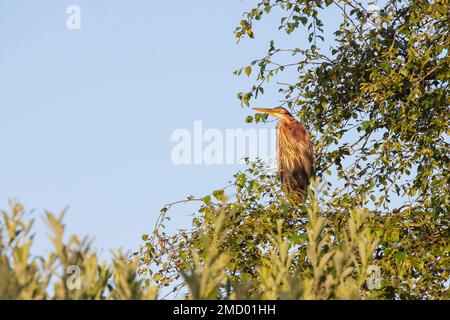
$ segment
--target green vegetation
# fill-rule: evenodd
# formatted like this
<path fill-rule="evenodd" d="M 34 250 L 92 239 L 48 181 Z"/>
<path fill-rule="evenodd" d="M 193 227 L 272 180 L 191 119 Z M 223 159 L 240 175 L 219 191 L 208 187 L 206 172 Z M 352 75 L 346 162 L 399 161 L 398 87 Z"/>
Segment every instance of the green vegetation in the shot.
<path fill-rule="evenodd" d="M 113 253 L 113 261 L 112 266 L 100 261 L 90 239 L 73 236 L 64 241 L 65 233 L 65 226 L 62 222 L 65 212 L 58 216 L 48 212 L 45 219 L 50 231 L 50 237 L 53 247 L 46 256 L 35 256 L 30 253 L 34 238 L 32 231 L 34 220 L 27 218 L 23 206 L 17 203 L 11 203 L 11 208 L 9 212 L 2 210 L 0 222 L 0 299 L 157 299 L 157 288 L 148 287 L 144 288 L 136 273 L 138 262 L 130 259 L 120 251 Z"/>
<path fill-rule="evenodd" d="M 355 1 L 262 0 L 245 15 L 236 31 L 237 39 L 258 37 L 257 24 L 274 11 L 283 15 L 279 28 L 299 40 L 295 43 L 308 43 L 302 48 L 279 48 L 271 40 L 267 54 L 235 72 L 253 78 L 255 83 L 248 91 L 237 94 L 243 106 L 249 106 L 270 90 L 278 90 L 284 107 L 288 107 L 308 128 L 314 139 L 317 160 L 316 177 L 320 183 L 303 206 L 291 206 L 280 190 L 276 175 L 261 163 L 249 164 L 248 169 L 235 175 L 231 190 L 214 192 L 203 200 L 204 204 L 194 217 L 192 228 L 168 236 L 160 224 L 142 249 L 142 272 L 147 272 L 156 283 L 163 285 L 174 283 L 188 270 L 211 264 L 208 248 L 213 247 L 207 241 L 216 231 L 215 217 L 223 215 L 227 218 L 220 231 L 215 250 L 227 258 L 220 263 L 226 266 L 221 285 L 217 284 L 217 297 L 325 298 L 356 297 L 374 297 L 389 299 L 449 299 L 448 281 L 450 277 L 449 232 L 449 118 L 450 38 L 448 18 L 448 1 L 388 1 L 376 16 Z M 344 16 L 334 35 L 334 46 L 329 50 L 320 48 L 323 38 L 321 12 L 335 8 Z M 348 233 L 353 216 L 358 210 L 369 211 L 365 236 L 349 237 Z M 381 289 L 367 291 L 364 281 L 369 263 L 381 273 Z M 321 229 L 326 243 L 315 244 L 311 233 L 317 238 Z M 267 119 L 263 115 L 246 118 L 257 123 Z M 315 225 L 313 219 L 316 215 L 326 223 Z M 160 223 L 164 222 L 168 208 L 163 208 Z M 325 259 L 317 269 L 318 257 Z M 347 284 L 347 290 L 340 290 L 342 282 Z M 302 36 L 307 29 L 307 42 Z M 282 226 L 276 230 L 277 220 Z"/>
<path fill-rule="evenodd" d="M 178 203 L 198 201 L 201 208 L 194 214 L 192 226 L 172 234 L 164 230 L 174 203 L 164 207 L 154 229 L 143 237 L 144 245 L 129 258 L 120 253 L 115 254 L 112 267 L 100 261 L 88 240 L 72 237 L 65 245 L 62 239 L 63 227 L 61 219 L 48 213 L 47 218 L 52 228 L 54 249 L 46 258 L 30 256 L 32 222 L 24 222 L 23 207 L 14 203 L 10 213 L 4 212 L 0 228 L 0 298 L 117 299 L 155 298 L 166 287 L 172 289 L 172 295 L 181 292 L 191 299 L 449 299 L 450 259 L 450 204 L 449 114 L 450 44 L 448 0 L 388 1 L 376 16 L 353 0 L 260 0 L 244 17 L 235 32 L 237 39 L 258 38 L 257 23 L 276 10 L 283 14 L 279 28 L 307 45 L 303 48 L 279 48 L 271 40 L 267 54 L 235 72 L 253 78 L 255 83 L 248 91 L 237 94 L 242 106 L 249 106 L 270 90 L 278 90 L 283 105 L 291 110 L 308 128 L 314 139 L 317 160 L 316 175 L 304 205 L 292 205 L 281 191 L 277 174 L 262 162 L 249 162 L 243 172 L 236 173 L 230 186 L 199 199 L 191 197 Z M 335 8 L 343 14 L 342 23 L 336 28 L 333 48 L 321 48 L 323 38 L 321 12 Z M 67 267 L 80 266 L 81 282 L 75 291 Z M 246 122 L 265 122 L 265 116 L 247 117 Z M 307 29 L 306 40 L 301 37 Z"/>

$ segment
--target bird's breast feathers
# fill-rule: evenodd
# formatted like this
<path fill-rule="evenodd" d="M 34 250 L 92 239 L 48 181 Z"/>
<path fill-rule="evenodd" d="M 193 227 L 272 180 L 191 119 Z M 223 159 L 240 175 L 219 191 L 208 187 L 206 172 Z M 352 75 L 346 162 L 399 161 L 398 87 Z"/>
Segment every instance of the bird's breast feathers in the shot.
<path fill-rule="evenodd" d="M 314 163 L 314 155 L 311 141 L 308 132 L 300 122 L 296 121 L 288 123 L 281 121 L 278 125 L 278 134 L 277 143 L 279 167 L 284 168 L 288 167 L 291 168 L 300 167 L 310 175 L 312 174 Z"/>

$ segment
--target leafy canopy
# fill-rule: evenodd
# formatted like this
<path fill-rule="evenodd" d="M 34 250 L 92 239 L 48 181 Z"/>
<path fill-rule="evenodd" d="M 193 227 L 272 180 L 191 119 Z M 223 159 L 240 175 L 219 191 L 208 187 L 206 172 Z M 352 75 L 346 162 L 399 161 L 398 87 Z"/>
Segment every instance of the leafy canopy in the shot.
<path fill-rule="evenodd" d="M 447 0 L 426 1 L 389 1 L 376 13 L 358 1 L 262 0 L 246 13 L 235 31 L 237 40 L 258 38 L 257 25 L 276 10 L 283 15 L 278 26 L 304 47 L 278 48 L 275 39 L 270 42 L 267 53 L 234 73 L 251 77 L 255 82 L 249 90 L 237 94 L 242 106 L 248 107 L 270 90 L 278 90 L 281 105 L 287 107 L 306 125 L 313 136 L 317 158 L 316 177 L 319 183 L 303 206 L 291 205 L 281 192 L 277 175 L 261 162 L 250 163 L 245 171 L 236 174 L 231 184 L 231 192 L 217 191 L 202 199 L 189 198 L 185 201 L 200 201 L 204 203 L 194 216 L 192 228 L 168 235 L 163 227 L 171 205 L 162 210 L 161 219 L 150 236 L 143 236 L 147 243 L 141 250 L 142 272 L 159 284 L 184 286 L 184 282 L 177 282 L 181 274 L 208 266 L 210 244 L 207 239 L 216 238 L 215 254 L 227 256 L 221 266 L 223 279 L 216 284 L 215 297 L 243 297 L 338 298 L 343 296 L 339 284 L 327 279 L 336 277 L 351 284 L 356 297 L 401 298 L 405 299 L 448 298 L 449 260 L 449 95 L 450 61 L 448 55 L 450 40 Z M 377 246 L 348 245 L 348 234 L 354 211 L 368 208 L 371 218 L 366 222 L 370 231 L 361 243 L 377 243 Z M 382 285 L 372 293 L 364 283 L 365 271 L 350 263 L 353 253 L 381 270 Z M 333 33 L 332 48 L 324 47 L 323 23 L 320 17 L 327 10 L 337 10 L 342 16 L 342 22 Z M 326 244 L 319 250 L 314 242 L 311 210 L 326 222 L 318 230 L 328 235 Z M 339 278 L 341 267 L 327 262 L 342 259 L 351 266 L 343 279 Z M 315 269 L 314 251 L 327 257 L 320 272 Z M 287 295 L 277 290 L 290 285 L 294 286 L 298 294 Z M 217 232 L 216 218 L 223 215 L 227 217 L 220 227 L 220 236 L 213 237 Z M 265 121 L 266 117 L 258 114 L 245 121 Z M 335 248 L 349 248 L 351 253 L 341 254 Z M 281 255 L 274 261 L 273 251 Z M 295 280 L 286 280 L 287 273 Z M 267 286 L 272 283 L 272 292 Z"/>

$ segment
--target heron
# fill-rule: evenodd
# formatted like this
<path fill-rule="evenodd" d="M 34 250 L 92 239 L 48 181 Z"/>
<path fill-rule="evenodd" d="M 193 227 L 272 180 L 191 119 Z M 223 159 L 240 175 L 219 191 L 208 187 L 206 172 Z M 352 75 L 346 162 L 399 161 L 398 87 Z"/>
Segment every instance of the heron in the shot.
<path fill-rule="evenodd" d="M 314 172 L 314 163 L 315 163 L 313 146 L 309 134 L 303 125 L 299 121 L 294 118 L 288 110 L 282 107 L 277 107 L 272 109 L 260 108 L 252 108 L 255 110 L 276 117 L 280 119 L 277 124 L 277 159 L 278 171 L 280 175 L 281 183 L 285 193 L 290 197 L 304 199 L 309 181 Z"/>

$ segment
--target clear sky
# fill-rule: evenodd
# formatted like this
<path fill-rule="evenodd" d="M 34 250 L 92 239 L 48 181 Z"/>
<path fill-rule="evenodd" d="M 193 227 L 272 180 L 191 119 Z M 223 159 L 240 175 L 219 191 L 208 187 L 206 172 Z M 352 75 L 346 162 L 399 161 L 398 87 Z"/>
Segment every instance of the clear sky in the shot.
<path fill-rule="evenodd" d="M 97 247 L 107 249 L 118 248 L 137 249 L 142 234 L 151 231 L 160 208 L 166 203 L 181 199 L 190 194 L 201 196 L 212 190 L 225 186 L 240 165 L 175 165 L 171 160 L 171 133 L 178 128 L 193 130 L 194 120 L 202 120 L 204 128 L 229 128 L 272 127 L 273 123 L 265 125 L 246 124 L 244 120 L 252 112 L 241 108 L 236 93 L 247 89 L 251 82 L 232 75 L 232 71 L 263 55 L 271 38 L 280 39 L 277 44 L 292 43 L 302 46 L 307 44 L 305 32 L 288 36 L 276 32 L 277 15 L 255 27 L 256 40 L 236 43 L 233 32 L 244 10 L 249 8 L 254 1 L 225 0 L 221 1 L 85 0 L 0 0 L 0 208 L 7 208 L 8 199 L 18 199 L 39 221 L 45 210 L 58 212 L 66 206 L 70 207 L 66 220 L 69 233 L 94 236 Z M 81 30 L 70 30 L 66 28 L 67 6 L 74 4 L 81 8 Z M 48 245 L 42 223 L 37 223 L 37 250 L 45 249 Z M 176 210 L 178 225 L 190 226 L 189 210 Z M 327 30 L 335 29 L 342 17 L 335 12 L 326 16 Z M 270 92 L 260 101 L 265 106 L 276 104 L 278 95 Z"/>

